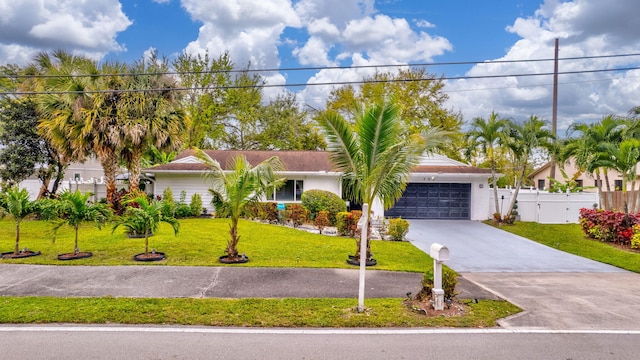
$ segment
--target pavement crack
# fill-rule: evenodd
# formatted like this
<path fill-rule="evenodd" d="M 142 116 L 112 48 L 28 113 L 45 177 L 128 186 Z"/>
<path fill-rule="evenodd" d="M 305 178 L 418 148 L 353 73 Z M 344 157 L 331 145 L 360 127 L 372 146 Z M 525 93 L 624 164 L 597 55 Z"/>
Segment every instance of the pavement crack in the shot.
<path fill-rule="evenodd" d="M 218 284 L 218 280 L 221 269 L 217 268 L 214 272 L 209 282 L 208 286 L 204 287 L 200 287 L 198 293 L 195 297 L 196 298 L 205 298 L 207 293 L 208 292 Z"/>

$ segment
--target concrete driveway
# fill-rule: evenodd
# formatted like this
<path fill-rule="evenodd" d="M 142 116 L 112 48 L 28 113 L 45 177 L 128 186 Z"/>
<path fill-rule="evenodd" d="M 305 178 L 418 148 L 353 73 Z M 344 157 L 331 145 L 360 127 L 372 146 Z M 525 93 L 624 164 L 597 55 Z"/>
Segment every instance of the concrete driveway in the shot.
<path fill-rule="evenodd" d="M 410 220 L 410 230 L 407 237 L 414 245 L 428 253 L 432 243 L 437 242 L 447 246 L 450 250 L 451 260 L 445 263 L 460 273 L 463 278 L 521 307 L 525 311 L 515 316 L 502 320 L 498 323 L 505 328 L 571 330 L 640 330 L 640 275 L 628 272 L 615 267 L 576 256 L 545 246 L 479 222 L 466 221 Z"/>
<path fill-rule="evenodd" d="M 437 242 L 448 247 L 451 254 L 451 260 L 447 262 L 448 266 L 459 272 L 624 272 L 621 269 L 560 251 L 537 243 L 479 222 L 459 220 L 410 220 L 410 228 L 407 237 L 415 246 L 428 253 L 432 243 Z"/>

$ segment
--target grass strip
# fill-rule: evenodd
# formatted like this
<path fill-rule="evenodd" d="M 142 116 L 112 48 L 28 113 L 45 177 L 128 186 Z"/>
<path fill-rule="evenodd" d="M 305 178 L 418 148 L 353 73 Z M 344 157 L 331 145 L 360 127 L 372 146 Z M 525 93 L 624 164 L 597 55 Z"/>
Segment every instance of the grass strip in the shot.
<path fill-rule="evenodd" d="M 292 298 L 280 299 L 204 299 L 182 298 L 163 299 L 106 297 L 98 298 L 18 297 L 0 297 L 0 323 L 29 324 L 62 323 L 91 324 L 156 324 L 246 327 L 342 327 L 346 328 L 361 327 L 381 328 L 386 327 L 464 327 L 483 328 L 496 326 L 496 320 L 520 312 L 519 308 L 505 301 L 480 300 L 477 304 L 467 300 L 467 313 L 463 316 L 446 317 L 442 316 L 428 317 L 409 310 L 400 299 L 394 298 L 365 300 L 366 312 L 360 313 L 355 312 L 357 301 L 353 299 L 296 299 Z"/>
<path fill-rule="evenodd" d="M 579 224 L 542 224 L 531 222 L 517 222 L 515 225 L 503 226 L 498 227 L 503 230 L 560 250 L 569 253 L 618 267 L 633 272 L 640 273 L 640 253 L 629 251 L 615 247 L 608 243 L 586 238 L 581 229 Z"/>

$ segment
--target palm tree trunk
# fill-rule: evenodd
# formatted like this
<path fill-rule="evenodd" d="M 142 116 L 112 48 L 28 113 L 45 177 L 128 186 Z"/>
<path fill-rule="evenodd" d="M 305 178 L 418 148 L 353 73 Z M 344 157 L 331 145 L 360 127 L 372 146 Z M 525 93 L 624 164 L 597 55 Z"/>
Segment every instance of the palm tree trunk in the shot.
<path fill-rule="evenodd" d="M 495 213 L 500 214 L 500 212 L 498 196 L 497 182 L 496 175 L 495 163 L 493 159 L 492 158 L 491 163 L 492 183 L 494 195 L 495 209 Z"/>
<path fill-rule="evenodd" d="M 604 207 L 606 210 L 606 206 L 602 189 L 602 181 L 599 170 L 596 169 L 596 186 L 598 190 L 599 196 L 599 204 L 598 204 L 601 209 Z"/>
<path fill-rule="evenodd" d="M 613 204 L 613 193 L 612 195 L 608 176 L 608 171 L 605 167 L 603 170 L 604 177 L 604 181 L 606 186 L 607 192 L 607 208 L 608 210 L 612 210 Z"/>
<path fill-rule="evenodd" d="M 507 209 L 509 210 L 504 213 L 510 216 L 513 209 L 517 200 L 517 197 L 522 184 L 522 180 L 526 171 L 526 163 L 522 167 L 520 175 L 516 183 L 515 190 L 514 188 L 514 193 L 510 201 L 509 208 Z"/>
<path fill-rule="evenodd" d="M 15 242 L 14 255 L 18 255 L 20 250 L 19 249 L 20 230 L 20 222 L 18 219 L 16 222 L 16 231 Z"/>
<path fill-rule="evenodd" d="M 75 235 L 74 252 L 75 254 L 79 253 L 78 244 L 78 231 L 79 225 L 75 226 Z"/>
<path fill-rule="evenodd" d="M 116 157 L 111 155 L 109 151 L 104 154 L 99 154 L 101 164 L 103 168 L 105 178 L 106 196 L 107 203 L 113 204 L 113 199 L 116 192 L 116 174 L 118 166 Z"/>
<path fill-rule="evenodd" d="M 139 189 L 139 181 L 141 169 L 142 147 L 137 147 L 132 150 L 131 155 L 130 162 L 128 165 L 129 169 L 129 192 L 137 192 Z"/>
<path fill-rule="evenodd" d="M 231 238 L 227 245 L 227 249 L 226 251 L 229 258 L 235 258 L 238 256 L 237 245 L 239 239 L 238 238 L 237 233 L 238 223 L 238 219 L 232 219 L 232 223 L 230 226 L 230 236 Z"/>
<path fill-rule="evenodd" d="M 148 241 L 149 235 L 149 230 L 145 228 L 145 255 L 148 255 L 149 251 L 149 239 Z"/>

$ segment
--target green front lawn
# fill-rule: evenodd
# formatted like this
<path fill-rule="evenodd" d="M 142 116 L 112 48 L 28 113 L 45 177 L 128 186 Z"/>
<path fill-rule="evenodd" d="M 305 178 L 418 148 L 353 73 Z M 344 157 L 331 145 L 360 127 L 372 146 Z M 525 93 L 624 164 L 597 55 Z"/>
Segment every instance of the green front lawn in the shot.
<path fill-rule="evenodd" d="M 517 313 L 520 309 L 506 301 L 481 300 L 477 303 L 469 302 L 466 315 L 451 317 L 440 316 L 428 317 L 409 310 L 402 303 L 402 299 L 367 299 L 365 313 L 356 313 L 353 308 L 358 302 L 354 299 L 150 299 L 111 298 L 0 297 L 0 323 L 32 324 L 37 323 L 72 323 L 165 324 L 225 326 L 279 327 L 495 327 L 495 320 Z"/>
<path fill-rule="evenodd" d="M 275 225 L 270 225 L 249 221 L 241 221 L 239 227 L 240 240 L 238 249 L 251 258 L 248 264 L 231 266 L 268 267 L 347 268 L 354 268 L 346 263 L 347 255 L 355 253 L 356 246 L 355 239 L 313 234 L 308 232 Z M 22 259 L 1 259 L 0 263 L 49 264 L 62 265 L 142 265 L 132 260 L 132 256 L 144 251 L 144 239 L 129 239 L 121 228 L 112 234 L 110 226 L 100 230 L 86 224 L 79 231 L 79 248 L 94 253 L 92 258 L 67 261 L 57 261 L 57 254 L 73 252 L 73 232 L 71 228 L 62 228 L 52 243 L 51 224 L 44 221 L 24 221 L 21 226 L 20 247 L 40 251 L 43 255 Z M 150 237 L 150 247 L 167 254 L 167 259 L 158 263 L 144 263 L 144 265 L 201 266 L 224 266 L 216 259 L 224 254 L 229 228 L 229 219 L 182 219 L 179 235 L 174 236 L 170 226 L 163 223 L 158 233 Z M 428 255 L 406 242 L 372 241 L 372 252 L 378 261 L 377 270 L 424 272 L 432 263 Z M 0 252 L 12 251 L 14 246 L 14 222 L 10 219 L 0 220 Z"/>
<path fill-rule="evenodd" d="M 501 226 L 500 229 L 510 232 L 548 246 L 558 249 L 562 251 L 608 264 L 640 274 L 640 252 L 632 252 L 617 248 L 608 243 L 601 242 L 586 238 L 581 229 L 579 224 L 542 224 L 530 222 L 517 222 L 514 226 L 509 225 Z"/>

